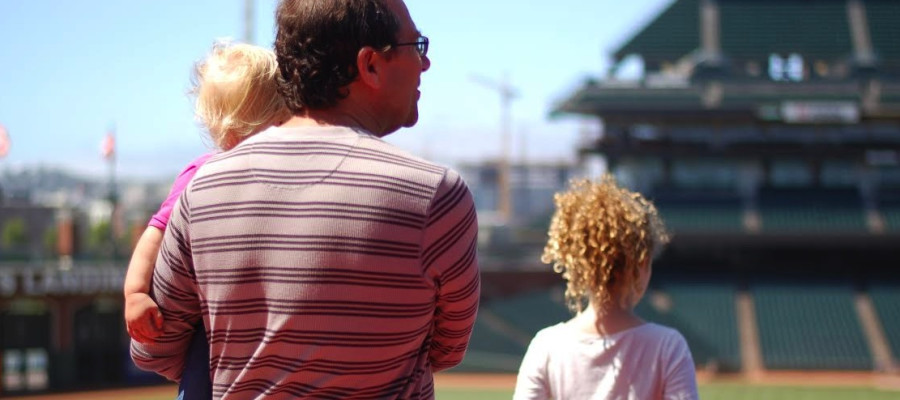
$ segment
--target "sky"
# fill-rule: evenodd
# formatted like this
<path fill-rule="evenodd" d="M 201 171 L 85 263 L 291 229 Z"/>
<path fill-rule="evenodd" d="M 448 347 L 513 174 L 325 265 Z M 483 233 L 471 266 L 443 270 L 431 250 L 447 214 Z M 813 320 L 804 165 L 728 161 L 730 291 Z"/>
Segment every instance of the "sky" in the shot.
<path fill-rule="evenodd" d="M 224 38 L 244 39 L 244 0 L 1 0 L 0 5 L 0 122 L 8 131 L 12 141 L 10 152 L 0 163 L 0 170 L 42 165 L 62 168 L 81 175 L 102 176 L 111 169 L 100 155 L 100 145 L 108 130 L 116 132 L 116 173 L 123 179 L 155 179 L 174 176 L 185 164 L 211 148 L 202 127 L 194 120 L 191 99 L 187 94 L 193 65 L 205 57 L 214 41 Z M 519 93 L 511 106 L 512 160 L 559 161 L 573 160 L 581 120 L 577 117 L 549 118 L 552 105 L 574 91 L 588 77 L 604 77 L 611 61 L 610 54 L 673 0 L 559 0 L 552 2 L 529 0 L 405 0 L 418 29 L 430 38 L 431 69 L 422 75 L 419 124 L 392 134 L 385 139 L 415 154 L 450 166 L 493 159 L 501 154 L 501 109 L 499 92 L 480 82 L 506 80 Z M 255 0 L 253 43 L 271 48 L 274 37 L 274 0 Z"/>

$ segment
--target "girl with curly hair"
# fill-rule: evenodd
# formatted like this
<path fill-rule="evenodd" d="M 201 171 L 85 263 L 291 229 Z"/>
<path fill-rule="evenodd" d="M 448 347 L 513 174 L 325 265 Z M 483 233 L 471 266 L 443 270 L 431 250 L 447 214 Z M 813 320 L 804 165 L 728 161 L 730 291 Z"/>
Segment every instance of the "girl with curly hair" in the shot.
<path fill-rule="evenodd" d="M 568 190 L 555 195 L 556 210 L 551 223 L 542 261 L 551 265 L 568 282 L 565 294 L 567 305 L 576 314 L 571 320 L 540 330 L 530 344 L 519 370 L 514 399 L 698 399 L 694 365 L 685 338 L 676 330 L 642 320 L 632 311 L 645 293 L 650 279 L 653 259 L 670 239 L 653 204 L 641 195 L 620 187 L 611 175 L 606 175 L 598 181 L 574 180 Z"/>

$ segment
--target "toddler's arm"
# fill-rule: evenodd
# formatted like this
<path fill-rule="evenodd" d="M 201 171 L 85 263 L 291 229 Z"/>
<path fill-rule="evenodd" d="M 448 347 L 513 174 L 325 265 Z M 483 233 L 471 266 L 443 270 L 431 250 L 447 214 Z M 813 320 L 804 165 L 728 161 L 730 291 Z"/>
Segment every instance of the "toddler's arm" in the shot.
<path fill-rule="evenodd" d="M 163 319 L 156 303 L 150 298 L 149 293 L 154 267 L 163 236 L 163 231 L 153 226 L 148 226 L 137 243 L 126 273 L 124 287 L 126 327 L 130 336 L 137 341 L 143 343 L 150 343 L 162 333 Z"/>
<path fill-rule="evenodd" d="M 190 162 L 175 179 L 169 193 L 138 242 L 131 259 L 126 276 L 124 285 L 126 325 L 130 336 L 139 343 L 148 344 L 163 333 L 163 318 L 158 306 L 149 295 L 154 270 L 158 253 L 162 243 L 166 227 L 176 202 L 199 168 L 213 153 L 207 153 Z"/>

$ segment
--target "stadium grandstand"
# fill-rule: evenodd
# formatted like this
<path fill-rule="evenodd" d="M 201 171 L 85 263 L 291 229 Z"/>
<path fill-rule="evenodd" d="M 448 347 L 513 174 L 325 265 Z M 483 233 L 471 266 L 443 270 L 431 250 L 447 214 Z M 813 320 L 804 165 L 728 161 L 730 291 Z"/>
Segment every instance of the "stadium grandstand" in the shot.
<path fill-rule="evenodd" d="M 615 63 L 605 78 L 588 80 L 554 107 L 553 116 L 577 115 L 602 120 L 602 130 L 582 140 L 577 151 L 582 160 L 600 157 L 622 182 L 653 199 L 674 235 L 672 244 L 655 264 L 651 290 L 637 310 L 644 318 L 677 328 L 687 338 L 698 368 L 713 371 L 750 373 L 781 370 L 896 371 L 900 345 L 900 276 L 893 269 L 900 241 L 900 24 L 900 3 L 884 0 L 676 0 L 611 54 Z M 570 318 L 562 300 L 562 280 L 533 271 L 516 275 L 507 271 L 486 271 L 483 309 L 465 368 L 515 371 L 528 340 L 539 328 Z M 617 70 L 636 63 L 644 68 L 640 80 L 618 80 Z"/>

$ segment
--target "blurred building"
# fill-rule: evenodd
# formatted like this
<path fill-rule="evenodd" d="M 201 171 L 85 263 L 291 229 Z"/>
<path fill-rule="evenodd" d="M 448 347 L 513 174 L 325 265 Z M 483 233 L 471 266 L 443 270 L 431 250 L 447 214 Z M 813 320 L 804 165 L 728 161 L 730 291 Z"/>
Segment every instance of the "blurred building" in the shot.
<path fill-rule="evenodd" d="M 57 222 L 56 210 L 50 207 L 36 205 L 23 201 L 7 201 L 0 204 L 0 259 L 12 259 L 25 260 L 41 257 L 48 253 L 48 235 L 54 235 Z"/>
<path fill-rule="evenodd" d="M 537 219 L 543 224 L 553 209 L 553 194 L 566 187 L 570 179 L 576 175 L 575 167 L 567 162 L 551 163 L 514 163 L 510 165 L 511 217 L 509 223 L 515 225 L 528 224 Z M 472 192 L 481 223 L 490 224 L 495 221 L 499 208 L 499 164 L 495 162 L 473 164 L 464 164 L 459 167 L 459 171 Z"/>
<path fill-rule="evenodd" d="M 137 370 L 127 352 L 128 338 L 124 328 L 121 294 L 127 260 L 130 253 L 126 238 L 117 244 L 120 248 L 114 251 L 110 220 L 113 211 L 100 185 L 48 170 L 25 170 L 2 175 L 4 192 L 0 194 L 0 396 L 117 386 L 127 383 L 157 383 L 163 380 L 153 374 Z M 138 184 L 121 185 L 123 209 L 114 219 L 123 233 L 128 224 L 142 227 L 168 190 L 164 185 Z M 97 230 L 103 223 L 110 228 Z"/>
<path fill-rule="evenodd" d="M 505 219 L 500 216 L 500 164 L 496 162 L 459 165 L 459 171 L 472 192 L 478 214 L 479 226 L 479 262 L 482 270 L 538 270 L 548 268 L 539 262 L 540 255 L 554 207 L 553 194 L 565 188 L 569 181 L 579 173 L 573 165 L 566 163 L 514 163 L 510 165 L 510 217 Z"/>

